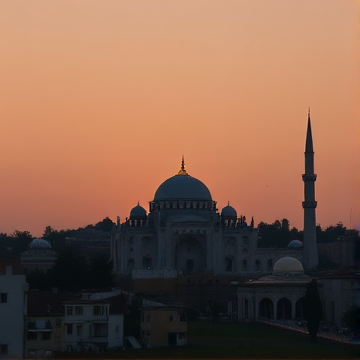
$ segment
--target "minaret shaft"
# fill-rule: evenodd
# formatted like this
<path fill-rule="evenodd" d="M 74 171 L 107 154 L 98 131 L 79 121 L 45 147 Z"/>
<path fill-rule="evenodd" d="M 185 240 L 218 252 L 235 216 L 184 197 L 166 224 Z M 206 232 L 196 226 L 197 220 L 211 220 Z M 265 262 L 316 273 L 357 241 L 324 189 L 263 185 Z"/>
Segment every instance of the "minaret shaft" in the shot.
<path fill-rule="evenodd" d="M 315 211 L 317 204 L 315 200 L 315 182 L 317 177 L 314 173 L 314 157 L 312 136 L 310 116 L 310 112 L 309 111 L 305 151 L 305 172 L 302 176 L 304 183 L 304 200 L 302 204 L 304 211 L 303 251 L 303 261 L 305 270 L 315 269 L 318 265 L 318 254 L 316 232 L 316 213 Z"/>

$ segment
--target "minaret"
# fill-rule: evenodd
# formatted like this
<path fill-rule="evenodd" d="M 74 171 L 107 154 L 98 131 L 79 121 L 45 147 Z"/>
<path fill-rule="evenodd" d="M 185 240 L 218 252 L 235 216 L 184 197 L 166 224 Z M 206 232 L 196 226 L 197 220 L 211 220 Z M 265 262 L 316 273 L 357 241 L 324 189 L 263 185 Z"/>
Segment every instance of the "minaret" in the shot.
<path fill-rule="evenodd" d="M 307 270 L 315 269 L 318 265 L 318 253 L 316 233 L 316 215 L 315 211 L 317 204 L 315 200 L 315 183 L 317 176 L 314 172 L 314 154 L 311 128 L 310 113 L 310 109 L 309 107 L 305 152 L 305 172 L 302 176 L 304 183 L 304 200 L 302 204 L 304 211 L 303 249 L 303 261 L 304 269 Z"/>

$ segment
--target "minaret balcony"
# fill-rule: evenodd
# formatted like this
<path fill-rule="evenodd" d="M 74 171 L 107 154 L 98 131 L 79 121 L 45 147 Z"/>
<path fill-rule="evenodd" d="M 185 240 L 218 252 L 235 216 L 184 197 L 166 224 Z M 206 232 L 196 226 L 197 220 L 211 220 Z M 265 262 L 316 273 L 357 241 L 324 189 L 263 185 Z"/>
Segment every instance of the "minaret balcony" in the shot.
<path fill-rule="evenodd" d="M 307 181 L 316 181 L 317 175 L 315 174 L 304 174 L 303 173 L 302 178 L 304 182 Z"/>
<path fill-rule="evenodd" d="M 317 206 L 317 201 L 303 201 L 302 203 L 302 207 L 305 208 L 316 208 Z"/>

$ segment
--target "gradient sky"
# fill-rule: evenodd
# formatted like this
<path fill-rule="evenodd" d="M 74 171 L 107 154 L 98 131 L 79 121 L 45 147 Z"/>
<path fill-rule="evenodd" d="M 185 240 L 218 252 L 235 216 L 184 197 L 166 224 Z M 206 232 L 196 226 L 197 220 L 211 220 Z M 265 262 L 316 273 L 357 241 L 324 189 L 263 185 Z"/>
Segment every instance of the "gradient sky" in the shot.
<path fill-rule="evenodd" d="M 188 173 L 204 182 L 210 190 L 220 209 L 230 201 L 240 214 L 255 218 L 255 224 L 287 218 L 292 226 L 302 229 L 304 152 L 308 108 L 310 105 L 315 154 L 317 220 L 323 227 L 342 221 L 348 228 L 352 211 L 352 227 L 360 226 L 359 185 L 360 123 L 360 74 L 359 1 L 341 0 L 147 1 L 22 1 L 2 0 L 0 6 L 0 231 L 28 230 L 39 237 L 47 224 L 58 230 L 76 228 L 95 223 L 108 216 L 115 221 L 118 214 L 123 220 L 138 201 L 147 209 L 158 186 L 178 171 L 183 153 Z"/>

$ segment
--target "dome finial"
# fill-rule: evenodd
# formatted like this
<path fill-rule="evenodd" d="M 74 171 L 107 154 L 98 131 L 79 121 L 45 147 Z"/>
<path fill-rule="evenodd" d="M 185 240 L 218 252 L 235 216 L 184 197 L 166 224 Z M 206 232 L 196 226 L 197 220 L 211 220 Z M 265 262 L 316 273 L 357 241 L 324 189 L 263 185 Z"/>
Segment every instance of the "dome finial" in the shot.
<path fill-rule="evenodd" d="M 184 155 L 182 155 L 181 169 L 179 171 L 177 175 L 188 175 L 188 174 L 185 169 Z"/>

